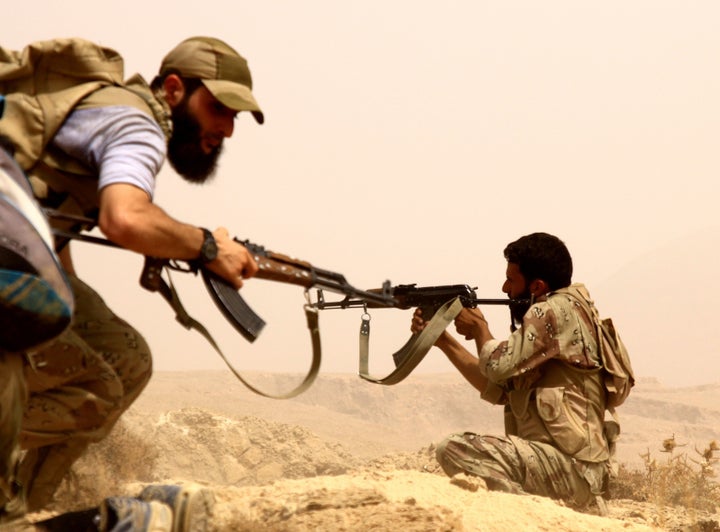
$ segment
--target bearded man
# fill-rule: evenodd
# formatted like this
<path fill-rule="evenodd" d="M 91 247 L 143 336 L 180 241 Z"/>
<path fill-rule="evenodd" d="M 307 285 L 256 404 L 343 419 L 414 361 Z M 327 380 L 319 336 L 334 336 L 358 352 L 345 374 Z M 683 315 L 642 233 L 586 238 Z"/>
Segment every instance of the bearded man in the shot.
<path fill-rule="evenodd" d="M 232 136 L 236 115 L 246 110 L 262 125 L 264 116 L 252 93 L 252 78 L 245 59 L 226 43 L 210 37 L 192 37 L 180 43 L 163 59 L 158 75 L 149 86 L 138 74 L 121 83 L 102 83 L 64 110 L 59 102 L 49 102 L 55 115 L 45 114 L 45 137 L 51 138 L 36 161 L 24 167 L 40 204 L 51 210 L 93 218 L 104 235 L 115 244 L 143 255 L 182 260 L 198 260 L 237 289 L 258 270 L 247 249 L 233 240 L 223 226 L 212 231 L 176 220 L 153 202 L 155 181 L 166 157 L 177 173 L 193 183 L 203 183 L 214 173 L 224 139 Z M 56 250 L 71 285 L 76 304 L 71 326 L 51 343 L 25 355 L 24 381 L 28 394 L 18 439 L 21 447 L 26 451 L 10 483 L 15 493 L 0 493 L 0 524 L 4 513 L 26 511 L 16 500 L 26 500 L 28 512 L 45 507 L 74 462 L 82 455 L 89 443 L 101 440 L 149 382 L 153 362 L 147 343 L 134 328 L 111 311 L 100 296 L 75 274 L 68 240 L 56 239 Z M 20 147 L 30 136 L 12 121 L 2 120 L 3 132 Z M 81 50 L 92 43 L 80 42 Z"/>
<path fill-rule="evenodd" d="M 488 489 L 516 493 L 529 493 L 563 500 L 575 507 L 584 507 L 595 501 L 604 514 L 611 444 L 617 434 L 610 431 L 616 426 L 603 421 L 607 404 L 597 332 L 589 308 L 589 295 L 583 285 L 571 282 L 573 267 L 571 255 L 561 239 L 546 233 L 532 233 L 508 244 L 504 250 L 507 266 L 502 290 L 512 299 L 521 302 L 512 307 L 513 333 L 505 339 L 495 339 L 481 310 L 464 308 L 454 321 L 458 333 L 475 344 L 476 356 L 446 331 L 435 342 L 468 382 L 480 392 L 481 398 L 491 403 L 504 405 L 505 436 L 482 435 L 471 432 L 450 435 L 438 445 L 436 457 L 447 475 L 465 474 L 482 478 Z M 426 324 L 419 309 L 413 316 L 411 330 L 418 333 Z"/>

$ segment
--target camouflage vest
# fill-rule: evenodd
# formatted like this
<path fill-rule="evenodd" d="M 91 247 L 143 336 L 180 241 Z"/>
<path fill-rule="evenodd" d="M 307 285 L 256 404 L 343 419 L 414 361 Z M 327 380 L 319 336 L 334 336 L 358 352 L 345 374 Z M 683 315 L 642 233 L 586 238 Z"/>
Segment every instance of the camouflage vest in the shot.
<path fill-rule="evenodd" d="M 123 59 L 117 52 L 82 39 L 58 39 L 32 43 L 20 52 L 0 48 L 0 92 L 6 95 L 5 115 L 0 123 L 0 133 L 10 138 L 16 148 L 15 158 L 28 175 L 35 195 L 42 204 L 64 212 L 96 218 L 98 206 L 97 175 L 78 161 L 53 148 L 50 142 L 70 113 L 76 108 L 88 108 L 112 105 L 128 105 L 139 109 L 151 116 L 157 121 L 167 138 L 171 132 L 170 112 L 166 104 L 155 97 L 146 82 L 138 74 L 123 82 Z"/>

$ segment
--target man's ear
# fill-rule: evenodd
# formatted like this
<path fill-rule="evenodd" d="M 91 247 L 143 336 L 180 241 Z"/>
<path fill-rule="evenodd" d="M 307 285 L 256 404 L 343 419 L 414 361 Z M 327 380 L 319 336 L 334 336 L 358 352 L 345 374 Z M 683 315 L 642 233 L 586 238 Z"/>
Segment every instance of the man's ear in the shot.
<path fill-rule="evenodd" d="M 165 95 L 165 99 L 168 104 L 172 108 L 176 107 L 183 99 L 185 94 L 185 87 L 180 77 L 175 74 L 168 74 L 163 81 L 163 88 Z"/>
<path fill-rule="evenodd" d="M 530 293 L 537 298 L 544 295 L 550 291 L 548 284 L 544 280 L 540 279 L 536 279 L 531 282 L 529 288 Z"/>

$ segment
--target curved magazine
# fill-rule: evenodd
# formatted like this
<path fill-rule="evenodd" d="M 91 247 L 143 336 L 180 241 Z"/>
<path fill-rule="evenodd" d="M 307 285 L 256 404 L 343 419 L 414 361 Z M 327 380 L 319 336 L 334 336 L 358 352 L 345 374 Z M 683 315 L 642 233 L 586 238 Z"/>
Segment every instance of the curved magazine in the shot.
<path fill-rule="evenodd" d="M 213 301 L 226 318 L 234 327 L 239 332 L 250 342 L 254 342 L 261 332 L 266 324 L 264 320 L 254 312 L 244 300 L 237 290 L 219 277 L 202 267 L 201 271 L 204 282 Z"/>

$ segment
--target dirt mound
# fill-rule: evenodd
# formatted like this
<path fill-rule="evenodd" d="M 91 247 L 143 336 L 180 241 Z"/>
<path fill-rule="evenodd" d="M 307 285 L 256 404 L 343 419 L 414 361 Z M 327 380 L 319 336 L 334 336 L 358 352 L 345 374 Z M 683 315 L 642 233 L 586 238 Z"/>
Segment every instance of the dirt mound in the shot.
<path fill-rule="evenodd" d="M 237 419 L 231 419 L 196 408 L 189 408 L 162 415 L 154 426 L 150 437 L 160 452 L 154 471 L 160 478 L 174 478 L 183 477 L 197 481 L 237 486 L 262 485 L 281 478 L 296 479 L 319 475 L 336 475 L 344 473 L 358 465 L 358 460 L 339 444 L 327 442 L 303 427 L 271 422 L 252 416 L 244 416 Z"/>

